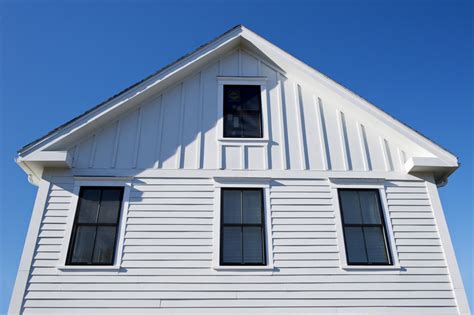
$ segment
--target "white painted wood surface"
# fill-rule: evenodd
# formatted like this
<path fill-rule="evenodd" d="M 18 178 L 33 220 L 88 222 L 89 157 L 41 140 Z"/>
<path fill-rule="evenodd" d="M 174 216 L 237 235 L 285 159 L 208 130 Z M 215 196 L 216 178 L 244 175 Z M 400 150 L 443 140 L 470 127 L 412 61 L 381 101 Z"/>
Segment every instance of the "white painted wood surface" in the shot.
<path fill-rule="evenodd" d="M 357 110 L 351 103 L 334 95 L 316 83 L 302 82 L 278 71 L 269 61 L 248 50 L 236 49 L 205 66 L 165 90 L 101 127 L 68 149 L 73 158 L 73 167 L 80 169 L 147 169 L 151 168 L 166 169 L 243 169 L 256 170 L 267 169 L 364 171 L 403 171 L 398 152 L 402 152 L 407 159 L 413 156 L 429 156 L 429 152 L 409 141 L 400 141 L 400 136 L 386 128 L 380 128 L 373 119 Z M 265 76 L 266 103 L 267 113 L 265 119 L 268 124 L 264 133 L 269 135 L 268 141 L 216 141 L 220 137 L 217 133 L 218 104 L 217 76 Z"/>
<path fill-rule="evenodd" d="M 214 182 L 212 178 L 177 178 L 137 177 L 132 181 L 121 267 L 118 271 L 96 270 L 58 270 L 61 247 L 70 210 L 74 180 L 71 176 L 51 178 L 51 184 L 24 301 L 24 314 L 53 313 L 64 310 L 68 313 L 108 312 L 120 308 L 121 313 L 174 312 L 199 312 L 233 310 L 257 307 L 264 311 L 296 313 L 300 312 L 323 313 L 347 312 L 372 314 L 384 308 L 393 314 L 411 309 L 416 314 L 458 314 L 450 278 L 431 204 L 424 181 L 386 180 L 385 188 L 392 226 L 401 270 L 379 270 L 345 271 L 341 267 L 335 224 L 335 209 L 329 181 L 325 178 L 303 179 L 273 178 L 270 183 L 270 194 L 274 271 L 217 271 L 212 269 L 213 212 L 214 208 Z"/>
<path fill-rule="evenodd" d="M 443 158 L 456 167 L 457 163 L 452 155 L 394 121 L 338 85 L 301 65 L 299 61 L 279 50 L 253 33 L 241 27 L 242 39 L 234 37 L 231 48 L 223 48 L 207 59 L 173 77 L 161 88 L 159 84 L 135 99 L 127 94 L 123 110 L 105 116 L 86 127 L 87 114 L 76 123 L 86 126 L 74 134 L 72 125 L 59 134 L 45 140 L 44 149 L 65 152 L 72 169 L 46 169 L 38 200 L 45 200 L 45 206 L 35 206 L 35 223 L 30 229 L 18 283 L 10 312 L 30 314 L 240 314 L 244 313 L 275 314 L 317 313 L 322 314 L 468 314 L 469 310 L 434 184 L 406 173 L 406 161 L 416 158 Z M 269 181 L 269 205 L 273 269 L 249 270 L 217 270 L 213 268 L 216 202 L 215 177 Z M 63 268 L 64 245 L 75 206 L 74 188 L 79 180 L 94 180 L 94 178 L 125 178 L 131 182 L 124 233 L 116 268 Z M 382 183 L 392 231 L 399 268 L 346 270 L 340 254 L 342 245 L 337 226 L 337 205 L 330 181 L 334 178 L 369 179 Z M 218 81 L 223 78 L 263 81 L 264 139 L 225 139 L 221 136 Z M 35 177 L 42 173 L 44 165 L 33 163 Z M 40 143 L 21 153 L 26 155 L 44 145 Z M 214 45 L 225 44 L 217 42 L 203 48 L 208 53 Z"/>

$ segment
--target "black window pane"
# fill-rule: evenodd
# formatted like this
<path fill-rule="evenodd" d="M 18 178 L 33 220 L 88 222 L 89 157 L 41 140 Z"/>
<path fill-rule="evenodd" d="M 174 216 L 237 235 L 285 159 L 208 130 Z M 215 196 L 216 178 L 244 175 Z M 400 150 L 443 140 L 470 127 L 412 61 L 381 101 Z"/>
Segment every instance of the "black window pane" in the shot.
<path fill-rule="evenodd" d="M 99 205 L 101 194 L 101 189 L 84 189 L 81 196 L 80 201 L 80 206 L 78 210 L 79 211 L 78 218 L 78 223 L 96 223 L 98 214 Z"/>
<path fill-rule="evenodd" d="M 115 247 L 115 243 L 116 227 L 110 226 L 101 226 L 97 228 L 97 233 L 93 255 L 92 260 L 94 264 L 113 264 L 114 255 Z"/>
<path fill-rule="evenodd" d="M 389 263 L 383 230 L 381 227 L 364 227 L 364 233 L 366 244 L 366 248 L 369 262 L 375 264 L 385 264 Z"/>
<path fill-rule="evenodd" d="M 123 188 L 113 187 L 90 187 L 81 189 L 79 201 L 71 237 L 71 243 L 68 252 L 67 265 L 92 265 L 96 264 L 105 265 L 112 265 L 115 257 L 115 246 L 119 221 L 123 192 Z"/>
<path fill-rule="evenodd" d="M 241 264 L 242 260 L 242 232 L 241 227 L 236 227 L 225 226 L 223 229 L 223 262 L 229 264 L 235 263 L 236 264 Z"/>
<path fill-rule="evenodd" d="M 105 189 L 103 191 L 100 206 L 99 218 L 98 223 L 116 223 L 118 222 L 122 198 L 121 199 L 122 189 Z"/>
<path fill-rule="evenodd" d="M 263 250 L 262 227 L 243 227 L 243 262 L 249 264 L 264 264 Z"/>
<path fill-rule="evenodd" d="M 365 246 L 363 232 L 361 227 L 345 227 L 344 230 L 346 249 L 347 254 L 348 258 L 348 262 L 351 264 L 360 264 L 358 263 L 367 264 L 367 257 L 365 251 Z"/>
<path fill-rule="evenodd" d="M 262 137 L 261 114 L 261 93 L 260 86 L 252 85 L 224 85 L 224 137 L 241 137 L 258 138 Z"/>
<path fill-rule="evenodd" d="M 77 229 L 73 247 L 72 257 L 71 258 L 71 262 L 77 264 L 89 264 L 91 261 L 96 230 L 96 226 L 78 226 Z"/>
<path fill-rule="evenodd" d="M 254 137 L 259 134 L 261 128 L 260 125 L 260 116 L 258 112 L 242 112 L 241 117 L 242 131 L 243 137 Z"/>
<path fill-rule="evenodd" d="M 222 197 L 223 199 L 223 222 L 229 224 L 235 223 L 236 224 L 240 224 L 242 215 L 241 212 L 241 200 L 242 198 L 240 190 L 233 190 L 227 189 L 223 191 Z"/>
<path fill-rule="evenodd" d="M 359 193 L 359 197 L 361 208 L 363 220 L 363 224 L 381 224 L 382 222 L 380 215 L 381 212 L 379 207 L 378 192 L 371 190 L 361 190 Z"/>
<path fill-rule="evenodd" d="M 362 222 L 361 212 L 360 210 L 358 192 L 350 190 L 341 190 L 340 193 L 340 200 L 342 209 L 343 217 L 344 224 L 361 224 Z"/>
<path fill-rule="evenodd" d="M 243 214 L 243 224 L 258 224 L 262 223 L 262 190 L 243 190 L 243 209 L 242 207 Z"/>
<path fill-rule="evenodd" d="M 240 86 L 239 88 L 241 92 L 241 102 L 242 110 L 251 111 L 260 111 L 260 98 L 261 90 L 260 86 L 256 85 L 243 85 L 245 86 Z"/>

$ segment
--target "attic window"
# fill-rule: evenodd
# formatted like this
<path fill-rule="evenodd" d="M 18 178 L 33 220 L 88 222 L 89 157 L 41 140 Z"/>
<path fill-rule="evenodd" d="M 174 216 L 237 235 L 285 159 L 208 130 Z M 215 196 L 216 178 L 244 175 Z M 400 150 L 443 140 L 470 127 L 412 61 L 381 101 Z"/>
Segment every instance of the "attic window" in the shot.
<path fill-rule="evenodd" d="M 262 125 L 262 113 L 261 90 L 260 85 L 224 85 L 224 138 L 263 138 Z"/>

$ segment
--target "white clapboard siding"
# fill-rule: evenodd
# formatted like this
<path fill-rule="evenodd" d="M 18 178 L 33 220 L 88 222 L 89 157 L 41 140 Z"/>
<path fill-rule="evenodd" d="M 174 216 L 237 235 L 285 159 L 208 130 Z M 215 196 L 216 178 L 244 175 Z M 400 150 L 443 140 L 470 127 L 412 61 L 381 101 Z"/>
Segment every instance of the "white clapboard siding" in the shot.
<path fill-rule="evenodd" d="M 303 82 L 282 72 L 264 57 L 247 47 L 239 48 L 215 58 L 165 89 L 157 92 L 130 110 L 107 122 L 67 148 L 73 158 L 73 167 L 80 169 L 204 169 L 233 168 L 243 169 L 308 170 L 402 171 L 405 160 L 401 162 L 399 152 L 403 152 L 404 159 L 417 155 L 427 156 L 426 150 L 408 140 L 402 141 L 396 132 L 387 132 L 374 117 L 362 115 L 350 101 L 320 88 L 320 82 Z M 265 76 L 266 102 L 269 141 L 264 144 L 239 143 L 225 144 L 217 142 L 217 76 Z"/>
<path fill-rule="evenodd" d="M 390 216 L 387 220 L 394 232 L 396 251 L 403 271 L 382 273 L 372 270 L 364 272 L 347 272 L 341 269 L 336 223 L 335 209 L 329 181 L 325 179 L 273 179 L 270 188 L 270 204 L 274 267 L 274 271 L 234 271 L 218 272 L 212 269 L 213 245 L 214 187 L 211 178 L 137 178 L 133 180 L 128 209 L 123 253 L 120 271 L 62 271 L 58 269 L 67 221 L 71 207 L 72 178 L 56 177 L 50 190 L 25 296 L 24 314 L 39 312 L 53 314 L 62 310 L 69 314 L 111 310 L 118 307 L 133 313 L 191 310 L 243 310 L 249 307 L 256 307 L 277 313 L 307 311 L 314 313 L 363 310 L 374 315 L 383 308 L 404 313 L 411 309 L 420 314 L 456 314 L 456 303 L 436 224 L 424 183 L 420 181 L 386 181 L 386 193 Z"/>

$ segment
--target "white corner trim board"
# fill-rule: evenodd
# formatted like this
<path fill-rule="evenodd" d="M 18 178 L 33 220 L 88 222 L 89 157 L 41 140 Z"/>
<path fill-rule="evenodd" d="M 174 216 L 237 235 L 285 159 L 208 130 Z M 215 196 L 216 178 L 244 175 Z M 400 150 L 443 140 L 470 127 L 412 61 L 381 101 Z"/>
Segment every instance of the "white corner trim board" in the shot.
<path fill-rule="evenodd" d="M 22 312 L 22 308 L 27 285 L 37 241 L 49 192 L 51 183 L 43 178 L 39 183 L 36 197 L 28 230 L 26 237 L 25 242 L 12 295 L 8 311 L 8 314 L 19 314 Z"/>
<path fill-rule="evenodd" d="M 465 289 L 463 285 L 461 274 L 457 263 L 454 249 L 443 210 L 434 178 L 431 176 L 425 176 L 428 194 L 430 199 L 441 240 L 451 279 L 460 315 L 470 315 L 471 313 Z"/>

